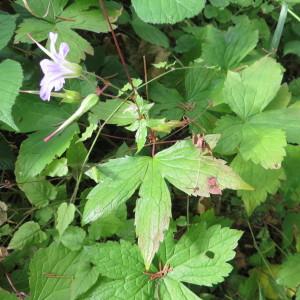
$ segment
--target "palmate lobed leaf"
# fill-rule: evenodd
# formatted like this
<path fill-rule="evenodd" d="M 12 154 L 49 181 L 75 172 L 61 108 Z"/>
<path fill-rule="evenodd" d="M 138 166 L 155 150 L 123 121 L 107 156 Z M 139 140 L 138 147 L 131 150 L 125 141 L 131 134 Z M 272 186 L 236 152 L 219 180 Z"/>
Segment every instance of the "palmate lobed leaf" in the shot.
<path fill-rule="evenodd" d="M 235 249 L 242 234 L 242 232 L 217 225 L 207 228 L 206 223 L 199 223 L 199 224 L 192 226 L 188 232 L 182 237 L 175 247 L 174 254 L 167 260 L 167 264 L 172 265 L 173 271 L 168 274 L 168 277 L 176 280 L 194 284 L 209 286 L 222 282 L 232 269 L 232 266 L 227 262 L 235 256 L 234 248 Z"/>
<path fill-rule="evenodd" d="M 185 140 L 177 143 L 173 146 L 156 154 L 154 158 L 148 157 L 128 157 L 112 160 L 105 164 L 99 166 L 100 171 L 107 176 L 87 196 L 88 200 L 84 209 L 83 218 L 83 223 L 85 224 L 105 216 L 132 196 L 141 183 L 142 185 L 139 193 L 140 197 L 137 201 L 135 221 L 138 241 L 144 260 L 147 269 L 149 267 L 152 260 L 159 247 L 159 243 L 163 240 L 164 232 L 168 227 L 169 221 L 171 214 L 170 194 L 166 184 L 165 179 L 179 189 L 190 195 L 201 196 L 208 196 L 212 193 L 220 193 L 223 188 L 240 189 L 251 189 L 251 187 L 247 184 L 227 166 L 225 165 L 225 161 L 206 155 L 189 140 Z M 211 186 L 211 179 L 213 179 L 213 186 Z"/>
<path fill-rule="evenodd" d="M 149 273 L 145 273 L 144 263 L 137 246 L 124 241 L 116 242 L 109 242 L 85 247 L 83 252 L 84 256 L 92 262 L 100 273 L 108 279 L 98 282 L 93 289 L 88 292 L 85 299 L 100 299 L 104 300 L 109 299 L 154 299 L 154 295 L 158 294 L 161 300 L 178 299 L 194 300 L 201 299 L 181 282 L 189 282 L 201 285 L 210 286 L 224 280 L 224 277 L 228 275 L 232 268 L 227 262 L 233 258 L 235 254 L 234 250 L 241 235 L 240 231 L 231 229 L 217 225 L 208 228 L 205 222 L 192 225 L 176 244 L 171 234 L 170 241 L 174 246 L 174 251 L 166 251 L 166 261 L 162 264 L 169 267 L 168 272 L 163 276 L 159 277 L 155 280 L 150 280 L 150 275 L 158 272 L 157 268 L 152 264 Z"/>

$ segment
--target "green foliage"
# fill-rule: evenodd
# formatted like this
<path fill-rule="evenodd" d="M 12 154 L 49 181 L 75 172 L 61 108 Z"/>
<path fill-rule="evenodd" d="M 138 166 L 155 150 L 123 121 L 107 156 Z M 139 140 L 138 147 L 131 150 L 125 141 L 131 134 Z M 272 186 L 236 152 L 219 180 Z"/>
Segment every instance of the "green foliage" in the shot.
<path fill-rule="evenodd" d="M 103 0 L 15 0 L 0 3 L 0 245 L 0 299 L 60 300 L 163 299 L 210 300 L 215 299 L 254 300 L 279 300 L 300 299 L 299 256 L 300 251 L 299 182 L 300 154 L 300 68 L 298 0 L 277 5 L 264 1 L 240 0 L 136 0 L 126 1 Z"/>
<path fill-rule="evenodd" d="M 10 60 L 4 60 L 0 65 L 0 86 L 1 98 L 0 117 L 0 121 L 3 122 L 12 128 L 18 130 L 14 122 L 12 115 L 12 108 L 15 102 L 16 97 L 20 88 L 22 84 L 23 77 L 21 65 L 18 62 Z"/>
<path fill-rule="evenodd" d="M 132 3 L 135 10 L 137 14 L 143 21 L 151 23 L 168 23 L 173 24 L 180 21 L 184 20 L 186 18 L 190 18 L 194 16 L 200 12 L 203 8 L 205 3 L 204 1 L 188 0 L 179 0 L 174 3 L 169 1 L 159 0 L 133 0 Z"/>

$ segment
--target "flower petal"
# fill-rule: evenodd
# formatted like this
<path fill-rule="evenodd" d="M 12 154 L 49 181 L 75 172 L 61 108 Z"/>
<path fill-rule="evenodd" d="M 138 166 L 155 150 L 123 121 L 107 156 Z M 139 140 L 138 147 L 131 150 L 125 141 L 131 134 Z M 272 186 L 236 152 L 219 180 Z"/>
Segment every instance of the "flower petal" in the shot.
<path fill-rule="evenodd" d="M 68 44 L 63 42 L 63 43 L 60 44 L 59 52 L 59 56 L 63 59 L 66 57 L 69 52 L 70 49 L 69 48 Z"/>
<path fill-rule="evenodd" d="M 51 83 L 47 82 L 47 84 L 42 85 L 40 91 L 40 98 L 45 101 L 49 101 L 51 96 L 51 92 L 53 88 L 53 85 Z"/>
<path fill-rule="evenodd" d="M 59 34 L 51 32 L 49 33 L 50 45 L 50 50 L 51 54 L 55 57 L 57 57 L 57 52 L 56 47 L 55 47 L 58 35 Z"/>

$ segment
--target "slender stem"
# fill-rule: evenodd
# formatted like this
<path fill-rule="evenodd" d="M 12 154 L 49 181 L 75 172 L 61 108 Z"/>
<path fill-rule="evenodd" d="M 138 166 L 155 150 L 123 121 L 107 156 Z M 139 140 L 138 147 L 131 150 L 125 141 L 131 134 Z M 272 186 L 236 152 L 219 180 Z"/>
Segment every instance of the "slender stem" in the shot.
<path fill-rule="evenodd" d="M 79 188 L 80 183 L 83 175 L 84 170 L 91 153 L 92 152 L 99 137 L 104 127 L 108 122 L 120 108 L 128 99 L 127 97 L 123 102 L 121 102 L 107 118 L 102 124 L 99 128 L 95 137 L 85 158 L 82 164 L 79 176 L 78 176 L 74 190 L 70 200 L 71 203 L 75 201 Z"/>
<path fill-rule="evenodd" d="M 277 25 L 271 42 L 271 52 L 276 53 L 278 48 L 283 31 L 284 26 L 286 21 L 288 9 L 288 7 L 287 3 L 283 2 L 280 13 Z"/>
<path fill-rule="evenodd" d="M 288 9 L 288 13 L 292 16 L 298 21 L 300 22 L 300 17 L 296 14 L 290 9 Z"/>
<path fill-rule="evenodd" d="M 128 81 L 132 87 L 132 90 L 135 91 L 135 88 L 133 84 L 132 79 L 129 73 L 129 71 L 122 52 L 117 39 L 108 14 L 105 4 L 103 0 L 99 0 L 99 3 L 102 11 L 109 26 L 116 49 L 121 62 L 123 66 L 125 72 L 128 79 Z"/>

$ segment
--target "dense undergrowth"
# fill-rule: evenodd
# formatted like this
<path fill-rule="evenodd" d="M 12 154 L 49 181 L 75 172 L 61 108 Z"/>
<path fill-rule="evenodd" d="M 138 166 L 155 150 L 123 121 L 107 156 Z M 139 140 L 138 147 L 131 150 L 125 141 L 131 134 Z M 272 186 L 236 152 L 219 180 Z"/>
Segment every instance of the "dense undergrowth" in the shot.
<path fill-rule="evenodd" d="M 35 300 L 188 299 L 273 300 L 300 299 L 300 217 L 299 212 L 300 182 L 300 59 L 300 9 L 298 0 L 283 2 L 258 0 L 166 0 L 99 1 L 92 0 L 18 0 L 0 2 L 0 173 L 0 300 L 27 299 Z"/>

